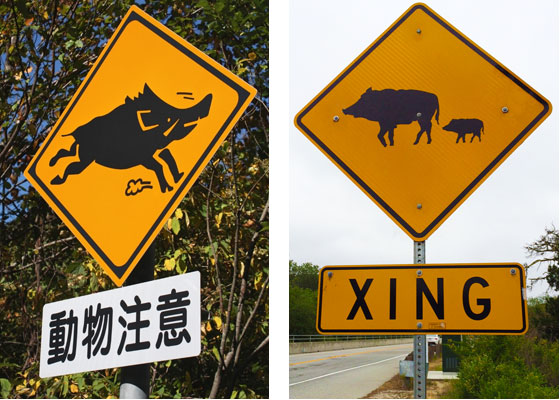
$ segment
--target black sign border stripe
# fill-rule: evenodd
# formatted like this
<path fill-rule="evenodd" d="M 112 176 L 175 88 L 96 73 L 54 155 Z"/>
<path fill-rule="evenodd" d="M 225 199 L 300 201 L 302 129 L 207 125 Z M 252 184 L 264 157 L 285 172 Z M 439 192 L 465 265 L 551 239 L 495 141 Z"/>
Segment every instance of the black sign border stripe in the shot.
<path fill-rule="evenodd" d="M 119 279 L 130 269 L 133 260 L 139 253 L 155 230 L 157 226 L 185 188 L 190 182 L 194 174 L 219 139 L 223 135 L 225 130 L 250 95 L 246 89 L 228 77 L 222 72 L 197 55 L 185 46 L 138 13 L 134 9 L 122 24 L 119 30 L 115 35 L 107 50 L 70 106 L 54 132 L 50 137 L 29 169 L 29 173 L 75 228 L 96 252 Z M 238 101 L 235 107 L 191 170 L 183 181 L 182 185 L 176 190 L 172 198 L 145 235 L 140 243 L 126 262 L 119 266 L 113 263 L 86 231 L 49 189 L 47 185 L 37 176 L 36 167 L 43 154 L 61 128 L 93 78 L 111 51 L 128 24 L 134 21 L 137 21 L 188 57 L 236 91 L 238 97 Z"/>
<path fill-rule="evenodd" d="M 316 144 L 367 193 L 412 236 L 419 239 L 429 234 L 442 220 L 446 218 L 457 205 L 466 198 L 481 181 L 486 178 L 491 171 L 526 137 L 528 133 L 549 111 L 549 105 L 546 100 L 485 53 L 454 28 L 440 18 L 422 4 L 418 4 L 405 13 L 388 31 L 372 44 L 358 59 L 354 61 L 348 69 L 334 81 L 313 101 L 297 116 L 296 123 Z M 543 111 L 536 116 L 513 140 L 451 203 L 443 212 L 439 215 L 421 232 L 417 232 L 347 165 L 316 136 L 302 121 L 303 117 L 351 72 L 416 10 L 422 10 L 438 23 L 511 80 L 526 92 L 543 105 Z"/>
<path fill-rule="evenodd" d="M 502 264 L 430 264 L 385 265 L 371 266 L 328 266 L 321 269 L 320 274 L 318 292 L 317 323 L 317 332 L 327 334 L 338 334 L 353 333 L 357 334 L 378 333 L 401 333 L 422 334 L 431 333 L 452 334 L 456 333 L 463 334 L 519 334 L 523 332 L 527 329 L 527 317 L 522 294 L 521 298 L 522 328 L 518 330 L 480 329 L 467 329 L 461 330 L 439 329 L 321 329 L 322 318 L 323 288 L 324 275 L 327 271 L 346 270 L 389 270 L 394 269 L 398 270 L 411 269 L 436 269 L 503 268 L 515 268 L 518 272 L 520 288 L 521 293 L 523 294 L 523 281 L 522 266 L 516 263 L 504 263 Z"/>

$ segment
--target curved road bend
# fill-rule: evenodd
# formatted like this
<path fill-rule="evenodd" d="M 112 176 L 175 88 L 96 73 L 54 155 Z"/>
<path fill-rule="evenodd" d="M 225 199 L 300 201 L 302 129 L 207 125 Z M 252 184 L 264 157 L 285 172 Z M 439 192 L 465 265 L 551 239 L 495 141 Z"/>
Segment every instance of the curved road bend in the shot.
<path fill-rule="evenodd" d="M 314 353 L 294 354 L 290 355 L 290 369 L 289 373 L 290 385 L 290 398 L 361 398 L 391 378 L 399 372 L 399 361 L 404 359 L 413 349 L 412 343 L 403 344 L 331 351 Z"/>

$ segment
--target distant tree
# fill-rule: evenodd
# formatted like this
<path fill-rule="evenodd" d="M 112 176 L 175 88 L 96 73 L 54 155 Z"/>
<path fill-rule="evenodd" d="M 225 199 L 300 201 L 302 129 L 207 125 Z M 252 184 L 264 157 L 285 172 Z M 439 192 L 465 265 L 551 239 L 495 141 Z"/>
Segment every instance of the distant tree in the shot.
<path fill-rule="evenodd" d="M 545 228 L 545 234 L 541 236 L 538 240 L 526 246 L 525 249 L 530 257 L 536 257 L 536 259 L 524 267 L 528 270 L 536 265 L 537 271 L 541 265 L 545 265 L 547 269 L 544 275 L 534 278 L 530 278 L 530 284 L 531 286 L 540 281 L 545 281 L 548 283 L 549 287 L 556 291 L 559 291 L 559 234 L 558 229 L 553 226 L 550 228 Z"/>
<path fill-rule="evenodd" d="M 290 259 L 289 264 L 289 285 L 290 289 L 289 304 L 289 320 L 290 322 L 289 331 L 291 335 L 304 334 L 308 335 L 316 333 L 315 325 L 316 317 L 317 300 L 318 278 L 319 267 L 308 262 L 300 265 Z"/>
<path fill-rule="evenodd" d="M 301 288 L 305 288 L 313 290 L 317 290 L 318 286 L 318 274 L 320 268 L 316 265 L 307 262 L 300 265 L 290 259 L 289 264 L 289 280 L 290 286 L 296 286 Z"/>
<path fill-rule="evenodd" d="M 317 301 L 317 290 L 313 290 L 296 286 L 290 286 L 289 299 L 289 305 L 290 309 L 289 314 L 289 333 L 292 335 L 311 335 L 317 333 L 315 328 Z"/>
<path fill-rule="evenodd" d="M 559 313 L 559 296 L 543 296 L 536 298 L 532 298 L 528 300 L 528 305 L 529 327 L 528 335 L 536 337 L 540 339 L 545 339 L 551 341 L 558 341 L 559 335 L 558 329 Z"/>

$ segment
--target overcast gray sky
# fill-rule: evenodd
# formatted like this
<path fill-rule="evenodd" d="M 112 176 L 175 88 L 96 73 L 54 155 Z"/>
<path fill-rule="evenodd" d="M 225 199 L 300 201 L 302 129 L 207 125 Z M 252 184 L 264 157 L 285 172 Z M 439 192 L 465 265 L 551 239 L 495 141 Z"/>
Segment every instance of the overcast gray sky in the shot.
<path fill-rule="evenodd" d="M 558 4 L 557 0 L 457 1 L 432 0 L 427 5 L 548 99 L 553 105 L 553 113 L 426 241 L 426 262 L 431 263 L 452 263 L 529 262 L 524 246 L 538 239 L 547 226 L 558 225 L 559 196 L 558 153 L 559 146 L 558 101 L 559 64 L 558 57 Z M 310 262 L 321 266 L 330 265 L 383 264 L 412 263 L 412 240 L 301 133 L 291 123 L 289 140 L 289 258 L 299 263 Z M 289 110 L 291 119 L 339 73 L 414 3 L 409 1 L 339 0 L 310 1 L 292 0 L 290 4 L 289 52 L 290 58 Z M 544 293 L 545 286 L 538 286 L 528 295 L 535 296 Z"/>

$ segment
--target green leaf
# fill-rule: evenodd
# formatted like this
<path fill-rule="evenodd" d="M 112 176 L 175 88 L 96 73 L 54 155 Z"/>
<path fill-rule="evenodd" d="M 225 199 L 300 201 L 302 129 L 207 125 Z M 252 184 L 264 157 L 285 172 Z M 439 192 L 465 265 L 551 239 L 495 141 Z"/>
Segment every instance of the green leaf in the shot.
<path fill-rule="evenodd" d="M 171 227 L 174 234 L 176 235 L 179 233 L 180 229 L 180 224 L 178 219 L 176 218 L 178 217 L 173 217 Z"/>
<path fill-rule="evenodd" d="M 66 396 L 68 392 L 69 387 L 68 376 L 64 376 L 63 379 L 63 390 L 62 392 L 63 396 Z"/>
<path fill-rule="evenodd" d="M 0 378 L 0 397 L 4 398 L 8 398 L 12 387 L 10 381 L 4 378 Z"/>
<path fill-rule="evenodd" d="M 82 48 L 83 46 L 83 42 L 79 39 L 75 41 L 74 44 L 75 47 Z"/>
<path fill-rule="evenodd" d="M 218 362 L 220 361 L 220 357 L 218 349 L 215 347 L 213 347 L 212 350 L 212 352 Z"/>

